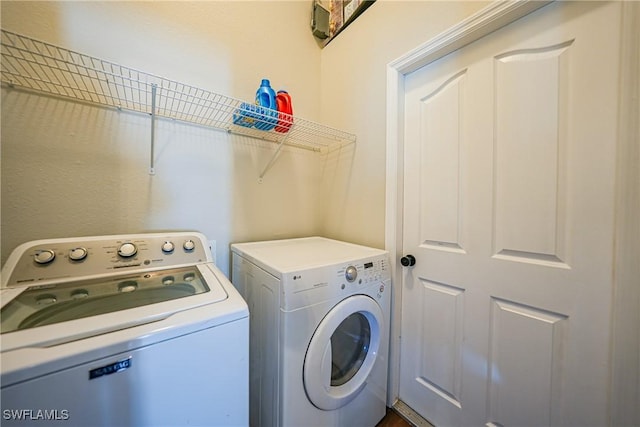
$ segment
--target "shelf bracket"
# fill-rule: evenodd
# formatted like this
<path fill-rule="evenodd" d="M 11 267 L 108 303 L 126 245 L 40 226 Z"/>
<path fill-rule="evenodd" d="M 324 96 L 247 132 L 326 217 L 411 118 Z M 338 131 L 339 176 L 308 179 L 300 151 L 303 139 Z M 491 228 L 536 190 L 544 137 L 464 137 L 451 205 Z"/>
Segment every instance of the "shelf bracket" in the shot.
<path fill-rule="evenodd" d="M 151 87 L 151 134 L 150 157 L 150 162 L 149 175 L 155 175 L 154 159 L 155 133 L 156 107 L 156 102 L 157 84 L 152 84 Z"/>
<path fill-rule="evenodd" d="M 258 182 L 261 183 L 263 182 L 263 179 L 268 170 L 272 167 L 284 144 L 288 136 L 288 134 L 284 137 L 283 137 L 278 146 L 272 157 L 263 170 L 258 179 Z"/>

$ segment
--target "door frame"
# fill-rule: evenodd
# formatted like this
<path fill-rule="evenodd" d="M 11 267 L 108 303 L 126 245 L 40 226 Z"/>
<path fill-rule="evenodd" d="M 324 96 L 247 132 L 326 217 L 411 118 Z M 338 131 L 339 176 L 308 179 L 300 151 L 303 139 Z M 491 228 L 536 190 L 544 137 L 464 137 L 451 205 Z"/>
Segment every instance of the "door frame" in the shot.
<path fill-rule="evenodd" d="M 406 76 L 416 70 L 499 29 L 548 4 L 553 1 L 502 1 L 496 0 L 461 22 L 387 64 L 386 95 L 386 169 L 385 248 L 390 254 L 393 297 L 390 340 L 389 386 L 387 396 L 387 405 L 392 406 L 398 401 L 400 376 L 400 347 L 402 290 L 403 286 L 402 271 L 397 262 L 403 255 L 404 135 L 404 84 Z M 621 75 L 621 84 L 633 90 L 620 91 L 619 130 L 616 193 L 616 210 L 620 213 L 616 222 L 616 235 L 620 237 L 638 235 L 640 208 L 637 195 L 640 191 L 638 159 L 640 133 L 638 119 L 638 97 L 640 82 L 640 61 L 637 54 L 623 64 L 624 69 Z M 612 361 L 619 361 L 612 368 L 612 395 L 616 396 L 621 387 L 633 397 L 640 398 L 640 389 L 630 390 L 628 385 L 620 384 L 624 375 L 635 372 L 635 379 L 640 378 L 640 337 L 629 337 L 628 333 L 640 319 L 639 289 L 634 283 L 634 277 L 640 277 L 633 255 L 640 253 L 640 239 L 628 238 L 623 249 L 618 241 L 615 251 L 629 253 L 621 265 L 619 257 L 615 267 L 617 272 L 622 270 L 624 282 L 615 284 L 614 314 L 617 308 L 622 308 L 627 316 L 613 315 L 619 320 L 614 326 L 612 342 Z M 622 52 L 637 52 L 640 47 L 640 32 L 638 23 L 640 12 L 640 6 L 632 2 L 623 2 L 623 25 Z M 639 419 L 638 411 L 630 408 L 625 415 L 610 415 L 624 419 Z M 617 352 L 627 354 L 630 350 L 636 353 L 630 357 L 616 357 Z M 623 348 L 616 348 L 619 342 L 625 342 Z"/>

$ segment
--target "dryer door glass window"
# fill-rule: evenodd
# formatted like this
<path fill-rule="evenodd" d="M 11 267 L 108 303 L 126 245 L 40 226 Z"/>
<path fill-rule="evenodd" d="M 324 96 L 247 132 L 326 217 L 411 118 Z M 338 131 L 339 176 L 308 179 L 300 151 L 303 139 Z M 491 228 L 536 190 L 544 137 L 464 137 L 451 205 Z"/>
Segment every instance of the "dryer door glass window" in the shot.
<path fill-rule="evenodd" d="M 354 313 L 345 319 L 338 327 L 331 337 L 331 352 L 332 356 L 331 377 L 331 386 L 339 386 L 344 384 L 350 380 L 358 371 L 362 365 L 367 355 L 371 339 L 371 328 L 367 319 L 362 313 Z"/>
<path fill-rule="evenodd" d="M 381 308 L 373 298 L 365 295 L 356 295 L 344 299 L 330 310 L 318 325 L 307 348 L 303 371 L 304 386 L 310 402 L 321 410 L 334 410 L 345 405 L 356 397 L 364 388 L 375 364 L 382 337 L 383 314 Z"/>

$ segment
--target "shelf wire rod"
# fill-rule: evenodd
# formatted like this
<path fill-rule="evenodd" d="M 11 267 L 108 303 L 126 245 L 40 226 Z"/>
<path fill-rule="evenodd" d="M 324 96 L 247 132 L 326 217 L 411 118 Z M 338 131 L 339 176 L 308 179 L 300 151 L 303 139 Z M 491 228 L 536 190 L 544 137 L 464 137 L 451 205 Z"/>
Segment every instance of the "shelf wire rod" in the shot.
<path fill-rule="evenodd" d="M 193 97 L 192 93 L 193 87 L 188 87 L 181 95 L 180 99 L 182 107 L 181 109 L 186 120 L 189 120 L 192 116 L 193 100 L 192 102 Z"/>
<path fill-rule="evenodd" d="M 215 98 L 211 99 L 212 95 L 210 92 L 206 94 L 206 111 L 203 115 L 201 120 L 202 124 L 209 123 L 217 122 L 217 117 L 216 119 L 217 114 L 215 112 L 214 106 L 217 105 Z"/>
<path fill-rule="evenodd" d="M 78 68 L 76 65 L 77 74 L 78 75 L 74 74 L 74 80 L 76 83 L 78 88 L 81 90 L 84 88 L 85 94 L 84 99 L 88 101 L 91 101 L 92 99 L 90 90 L 86 83 L 86 79 L 84 79 L 81 72 L 82 68 Z M 82 58 L 78 58 L 83 64 L 84 67 L 84 61 L 83 63 Z"/>
<path fill-rule="evenodd" d="M 205 97 L 206 95 L 204 106 L 205 104 L 204 111 L 202 117 L 202 123 L 211 123 L 218 118 L 214 119 L 215 115 L 215 106 L 219 106 L 216 97 L 210 92 L 205 92 Z M 224 114 L 223 110 L 218 112 L 221 114 Z"/>
<path fill-rule="evenodd" d="M 42 85 L 37 85 L 41 88 L 50 92 L 56 93 L 54 84 L 52 81 L 52 76 L 46 71 L 47 69 L 38 59 L 38 55 L 43 55 L 39 45 L 34 43 L 35 54 L 31 53 L 22 56 L 21 59 L 25 60 L 26 64 L 28 68 L 26 75 L 30 77 L 43 75 L 45 78 L 41 79 Z M 26 43 L 21 43 L 24 48 L 24 53 L 28 52 L 28 47 Z M 46 60 L 41 61 L 47 64 Z M 25 71 L 27 68 L 24 67 Z"/>
<path fill-rule="evenodd" d="M 110 105 L 114 105 L 118 108 L 122 108 L 120 102 L 116 102 L 116 99 L 113 94 L 112 87 L 112 86 L 115 82 L 115 78 L 112 78 L 112 82 L 110 82 L 105 72 L 104 76 L 105 78 L 105 82 L 109 95 Z M 103 72 L 104 70 L 104 65 L 103 67 Z"/>
<path fill-rule="evenodd" d="M 87 90 L 89 98 L 93 102 L 99 102 L 99 94 L 95 87 L 94 78 L 90 72 L 91 70 L 91 66 L 86 65 L 86 61 L 85 57 L 81 57 L 82 64 L 82 68 L 78 69 L 81 83 Z"/>
<path fill-rule="evenodd" d="M 133 100 L 133 94 L 132 85 L 128 86 L 124 84 L 124 80 L 120 80 L 122 81 L 122 87 L 123 93 L 122 98 L 127 108 L 135 110 L 135 103 Z M 122 66 L 118 66 L 117 71 L 120 76 L 124 76 L 126 78 L 131 78 L 125 71 Z M 127 102 L 128 99 L 131 102 Z M 129 90 L 129 93 L 126 91 Z"/>
<path fill-rule="evenodd" d="M 18 67 L 14 62 L 16 61 L 7 60 L 3 61 L 6 73 L 20 78 L 18 84 L 34 89 L 67 97 L 73 98 L 79 96 L 82 100 L 86 100 L 96 102 L 100 101 L 86 95 L 93 92 L 88 86 L 81 87 L 76 79 L 69 80 L 69 77 L 79 74 L 78 72 L 71 69 L 66 66 L 64 69 L 62 64 L 67 65 L 67 62 L 56 61 L 56 65 L 49 65 L 45 67 L 39 62 L 22 56 L 18 62 Z"/>
<path fill-rule="evenodd" d="M 213 100 L 211 93 L 206 93 L 205 91 L 202 106 L 202 112 L 200 116 L 202 118 L 201 121 L 203 123 L 209 123 L 213 121 L 214 108 L 217 104 L 214 97 Z"/>
<path fill-rule="evenodd" d="M 190 120 L 194 120 L 194 118 L 198 116 L 202 111 L 202 103 L 201 103 L 203 96 L 203 92 L 201 89 L 195 88 L 195 93 L 191 95 L 191 91 L 190 89 L 191 105 L 188 111 Z"/>
<path fill-rule="evenodd" d="M 141 82 L 138 75 L 134 71 L 128 70 L 128 74 L 132 82 L 138 82 L 130 86 L 130 88 L 132 95 L 132 100 L 134 108 L 143 108 L 143 105 L 147 103 L 146 90 L 144 92 L 144 98 L 142 95 L 142 91 L 141 89 L 144 85 L 146 88 L 145 82 Z M 155 109 L 153 104 L 152 105 L 152 114 L 156 114 Z M 154 96 L 152 96 L 151 102 L 155 101 L 154 100 Z"/>
<path fill-rule="evenodd" d="M 175 96 L 170 94 L 173 92 L 170 86 L 170 84 L 168 88 L 167 86 L 167 95 L 170 102 L 170 104 L 168 107 L 167 112 L 169 116 L 171 116 L 171 112 L 174 111 L 175 100 Z"/>
<path fill-rule="evenodd" d="M 233 112 L 237 109 L 238 102 L 235 103 L 235 105 L 230 105 L 229 101 L 225 98 L 219 95 L 216 95 L 217 103 L 219 110 L 216 115 L 217 125 L 224 128 L 227 123 L 232 123 Z M 213 112 L 217 111 L 214 107 Z"/>
<path fill-rule="evenodd" d="M 183 94 L 182 101 L 184 106 L 183 110 L 185 116 L 187 120 L 193 120 L 194 114 L 194 109 L 197 105 L 196 101 L 197 99 L 195 94 L 193 94 L 193 88 L 189 86 L 189 89 Z"/>
<path fill-rule="evenodd" d="M 97 97 L 98 102 L 105 97 L 102 94 L 101 80 L 96 70 L 97 68 L 95 62 L 93 58 L 88 58 L 91 64 L 91 68 L 87 70 L 87 77 L 91 85 L 93 90 Z M 96 85 L 96 82 L 100 86 L 100 90 Z"/>
<path fill-rule="evenodd" d="M 26 45 L 23 52 L 19 47 L 16 52 L 19 53 L 20 57 L 23 61 L 22 62 L 18 61 L 22 69 L 27 77 L 35 76 L 39 75 L 34 66 L 34 63 L 38 63 L 36 61 L 28 58 L 24 53 L 28 53 Z M 36 84 L 40 90 L 46 91 L 50 93 L 53 92 L 48 85 L 45 84 L 46 82 L 42 80 L 36 80 Z M 16 72 L 20 72 L 16 66 Z"/>
<path fill-rule="evenodd" d="M 3 40 L 3 47 L 6 47 L 2 53 L 3 58 L 2 65 L 3 74 L 11 76 L 18 81 L 13 81 L 10 83 L 17 83 L 18 85 L 22 84 L 21 74 L 18 65 L 23 69 L 26 68 L 20 63 L 19 59 L 13 60 L 17 57 L 21 58 L 25 56 L 16 45 L 16 41 L 8 33 L 6 37 L 7 41 Z"/>
<path fill-rule="evenodd" d="M 88 89 L 85 87 L 81 87 L 80 83 L 76 75 L 80 73 L 80 67 L 74 67 L 68 63 L 63 65 L 67 66 L 62 70 L 64 74 L 65 73 L 69 73 L 71 84 L 74 89 L 73 91 L 75 95 L 80 97 L 80 99 L 86 101 L 88 97 L 84 91 Z M 70 55 L 70 61 L 79 60 L 79 58 L 73 58 L 73 55 Z"/>
<path fill-rule="evenodd" d="M 74 93 L 69 93 L 69 89 L 73 89 L 67 79 L 64 84 L 53 72 L 47 73 L 41 64 L 33 59 L 29 59 L 23 56 L 18 63 L 24 72 L 20 74 L 26 81 L 31 81 L 33 84 L 25 84 L 25 86 L 40 90 L 48 93 L 52 93 L 72 97 Z M 16 73 L 20 73 L 19 68 L 12 63 L 13 67 L 16 71 Z M 61 86 L 63 90 L 55 90 L 56 85 Z M 32 87 L 34 82 L 36 87 Z"/>
<path fill-rule="evenodd" d="M 150 166 L 149 175 L 155 175 L 154 161 L 155 129 L 155 123 L 156 115 L 155 111 L 156 103 L 156 97 L 157 85 L 152 83 L 151 88 L 151 137 L 150 160 Z"/>
<path fill-rule="evenodd" d="M 120 108 L 127 108 L 128 104 L 124 99 L 122 92 L 124 84 L 122 77 L 117 75 L 117 71 L 114 64 L 109 63 L 105 66 L 104 62 L 102 66 L 102 71 L 109 93 L 110 105 Z"/>
<path fill-rule="evenodd" d="M 56 57 L 55 52 L 53 53 L 45 45 L 46 53 L 40 51 L 37 53 L 41 56 L 45 63 L 49 62 L 50 64 L 48 68 L 52 72 L 47 74 L 46 69 L 42 70 L 49 80 L 60 82 L 63 78 L 68 89 L 66 91 L 67 96 L 78 97 L 82 100 L 86 100 L 86 97 L 81 88 L 79 88 L 77 80 L 75 78 L 75 73 L 79 72 L 77 66 L 74 70 L 71 65 L 70 62 L 74 60 L 73 56 L 69 54 L 68 62 L 66 61 L 59 61 Z M 59 74 L 62 78 L 59 77 L 55 74 Z M 38 67 L 42 69 L 42 65 Z"/>
<path fill-rule="evenodd" d="M 184 97 L 185 109 L 186 115 L 189 120 L 193 120 L 195 116 L 195 112 L 197 109 L 201 98 L 198 97 L 199 89 L 193 88 L 195 87 L 190 87 Z"/>

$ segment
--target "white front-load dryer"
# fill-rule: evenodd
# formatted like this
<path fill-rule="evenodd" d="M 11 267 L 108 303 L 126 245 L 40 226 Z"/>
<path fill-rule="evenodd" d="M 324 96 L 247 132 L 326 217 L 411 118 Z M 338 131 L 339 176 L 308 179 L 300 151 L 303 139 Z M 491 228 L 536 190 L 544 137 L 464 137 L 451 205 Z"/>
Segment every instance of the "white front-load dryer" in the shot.
<path fill-rule="evenodd" d="M 257 427 L 282 426 L 374 426 L 384 417 L 386 410 L 390 306 L 391 291 L 388 253 L 380 250 L 318 237 L 237 244 L 232 245 L 232 281 L 249 305 L 250 317 L 250 425 Z"/>

